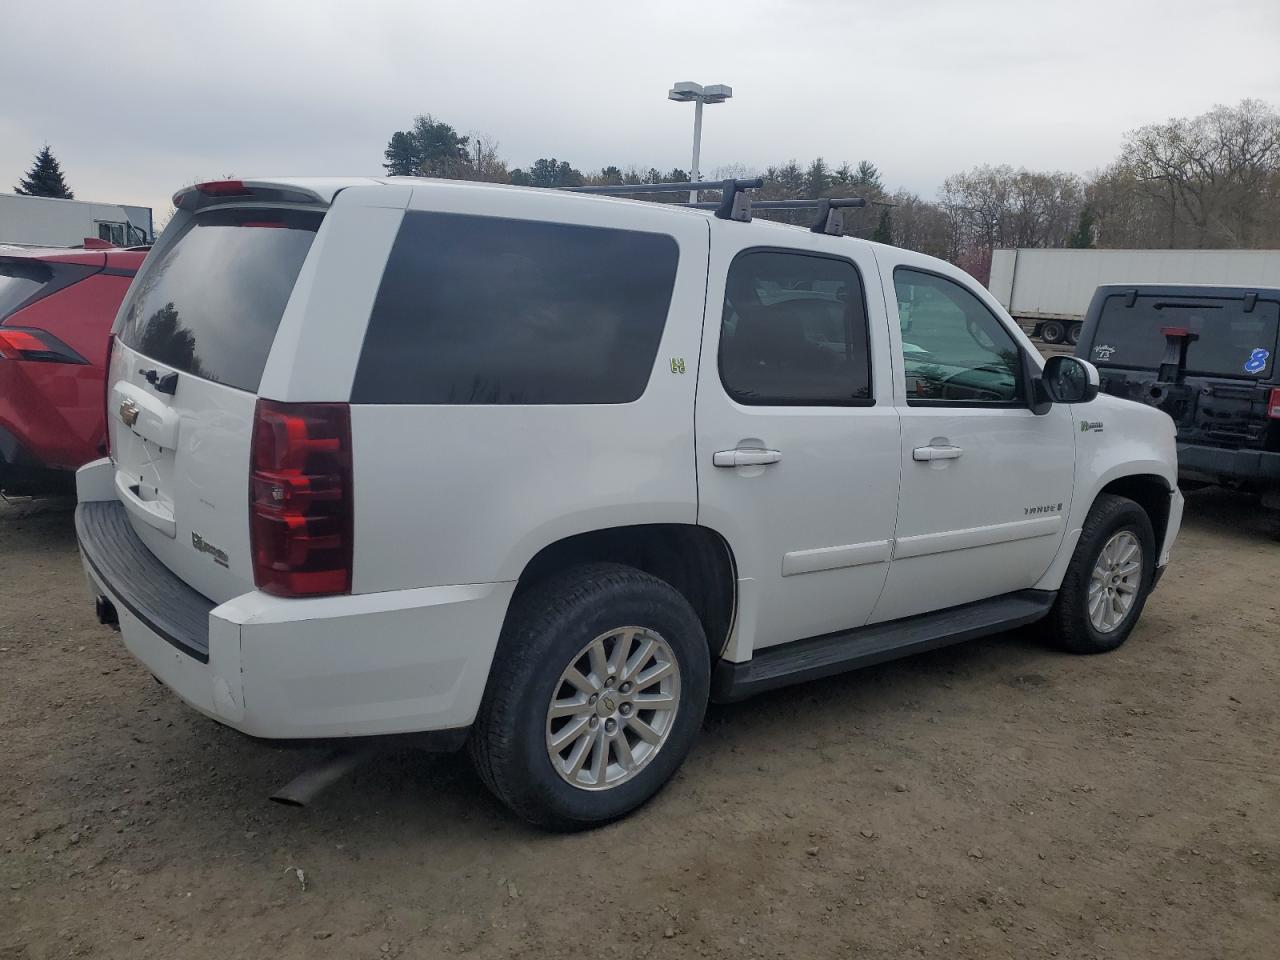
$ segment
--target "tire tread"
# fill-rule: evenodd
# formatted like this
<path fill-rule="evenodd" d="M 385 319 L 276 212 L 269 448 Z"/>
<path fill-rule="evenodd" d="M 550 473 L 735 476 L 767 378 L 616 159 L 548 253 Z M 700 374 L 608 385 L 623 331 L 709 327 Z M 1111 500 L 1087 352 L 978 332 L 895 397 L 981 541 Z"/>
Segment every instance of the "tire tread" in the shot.
<path fill-rule="evenodd" d="M 595 562 L 569 567 L 547 578 L 516 598 L 503 626 L 486 690 L 468 741 L 468 752 L 483 783 L 502 802 L 520 817 L 543 827 L 562 830 L 579 829 L 587 824 L 551 814 L 540 804 L 531 801 L 503 772 L 515 769 L 518 746 L 514 740 L 521 684 L 505 680 L 524 677 L 539 669 L 537 639 L 573 608 L 605 600 L 610 593 L 637 587 L 665 594 L 667 600 L 683 606 L 688 618 L 701 635 L 701 626 L 687 600 L 665 581 L 637 569 L 617 563 Z"/>

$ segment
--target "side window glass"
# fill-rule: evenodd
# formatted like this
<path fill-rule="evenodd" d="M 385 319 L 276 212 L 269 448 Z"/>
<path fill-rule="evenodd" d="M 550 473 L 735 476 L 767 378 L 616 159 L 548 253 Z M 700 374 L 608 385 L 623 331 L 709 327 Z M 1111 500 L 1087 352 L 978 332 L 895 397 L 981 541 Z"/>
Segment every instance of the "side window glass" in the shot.
<path fill-rule="evenodd" d="M 412 211 L 407 213 L 386 267 L 366 333 L 352 391 L 352 403 L 469 405 L 617 404 L 635 402 L 648 386 L 671 304 L 679 258 L 677 241 L 664 234 L 536 221 Z"/>
<path fill-rule="evenodd" d="M 1017 342 L 977 296 L 955 281 L 932 274 L 900 268 L 894 274 L 902 336 L 908 402 L 955 401 L 977 404 L 1015 402 L 1023 397 L 1020 353 Z"/>
<path fill-rule="evenodd" d="M 849 261 L 803 254 L 772 251 L 750 251 L 735 257 L 727 277 L 719 352 L 720 377 L 727 392 L 739 403 L 761 405 L 856 405 L 872 403 L 866 315 L 861 277 Z"/>

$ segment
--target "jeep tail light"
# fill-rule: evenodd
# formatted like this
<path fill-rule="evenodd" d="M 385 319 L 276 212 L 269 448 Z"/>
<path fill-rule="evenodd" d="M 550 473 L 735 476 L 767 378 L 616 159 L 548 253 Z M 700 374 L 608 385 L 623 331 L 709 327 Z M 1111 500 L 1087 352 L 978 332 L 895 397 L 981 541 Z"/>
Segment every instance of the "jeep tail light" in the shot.
<path fill-rule="evenodd" d="M 255 583 L 261 591 L 281 596 L 295 597 L 350 593 L 352 577 L 352 467 L 349 405 L 342 403 L 287 403 L 258 399 L 253 427 L 249 497 L 251 546 Z"/>
<path fill-rule="evenodd" d="M 1280 387 L 1271 389 L 1269 396 L 1267 407 L 1268 418 L 1280 420 Z"/>

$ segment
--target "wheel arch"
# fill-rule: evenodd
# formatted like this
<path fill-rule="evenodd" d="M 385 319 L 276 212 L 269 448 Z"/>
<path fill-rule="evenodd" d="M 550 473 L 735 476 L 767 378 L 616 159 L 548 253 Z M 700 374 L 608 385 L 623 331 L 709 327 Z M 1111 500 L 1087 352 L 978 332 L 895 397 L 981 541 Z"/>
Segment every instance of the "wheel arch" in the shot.
<path fill-rule="evenodd" d="M 613 562 L 631 566 L 667 582 L 687 599 L 702 623 L 713 663 L 722 656 L 732 632 L 737 609 L 737 569 L 731 547 L 724 537 L 708 527 L 684 523 L 652 523 L 601 528 L 570 535 L 544 546 L 526 563 L 517 581 L 516 597 L 566 567 L 592 562 Z"/>
<path fill-rule="evenodd" d="M 1077 504 L 1073 503 L 1070 516 L 1070 524 L 1052 564 L 1035 586 L 1036 589 L 1056 590 L 1060 588 L 1080 537 L 1083 525 L 1099 496 L 1106 494 L 1125 496 L 1139 504 L 1150 518 L 1155 535 L 1157 555 L 1161 553 L 1171 514 L 1173 485 L 1161 471 L 1165 466 L 1153 460 L 1151 463 L 1131 462 L 1127 473 L 1118 468 L 1100 478 L 1098 485 Z"/>
<path fill-rule="evenodd" d="M 1099 497 L 1105 494 L 1123 496 L 1139 504 L 1148 515 L 1155 535 L 1155 547 L 1158 555 L 1162 547 L 1169 522 L 1171 506 L 1170 497 L 1172 490 L 1165 478 L 1156 474 L 1140 473 L 1115 478 L 1098 490 L 1090 504 L 1090 510 Z"/>

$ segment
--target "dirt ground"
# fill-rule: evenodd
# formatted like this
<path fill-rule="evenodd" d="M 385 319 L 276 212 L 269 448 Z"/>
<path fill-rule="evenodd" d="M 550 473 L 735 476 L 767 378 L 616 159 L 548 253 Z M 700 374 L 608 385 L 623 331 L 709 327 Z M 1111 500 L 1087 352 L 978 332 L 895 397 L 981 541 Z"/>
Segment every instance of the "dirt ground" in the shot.
<path fill-rule="evenodd" d="M 0 506 L 0 959 L 57 957 L 636 957 L 1259 958 L 1280 956 L 1280 721 L 1280 524 L 1250 501 L 1211 491 L 1192 495 L 1173 565 L 1127 646 L 1107 657 L 1075 658 L 1048 651 L 1030 629 L 711 710 L 700 742 L 678 777 L 653 803 L 622 823 L 575 837 L 540 834 L 517 822 L 487 794 L 462 758 L 398 754 L 363 769 L 304 810 L 275 806 L 264 797 L 315 755 L 254 744 L 185 708 L 129 657 L 114 633 L 95 624 L 78 563 L 66 505 Z"/>

